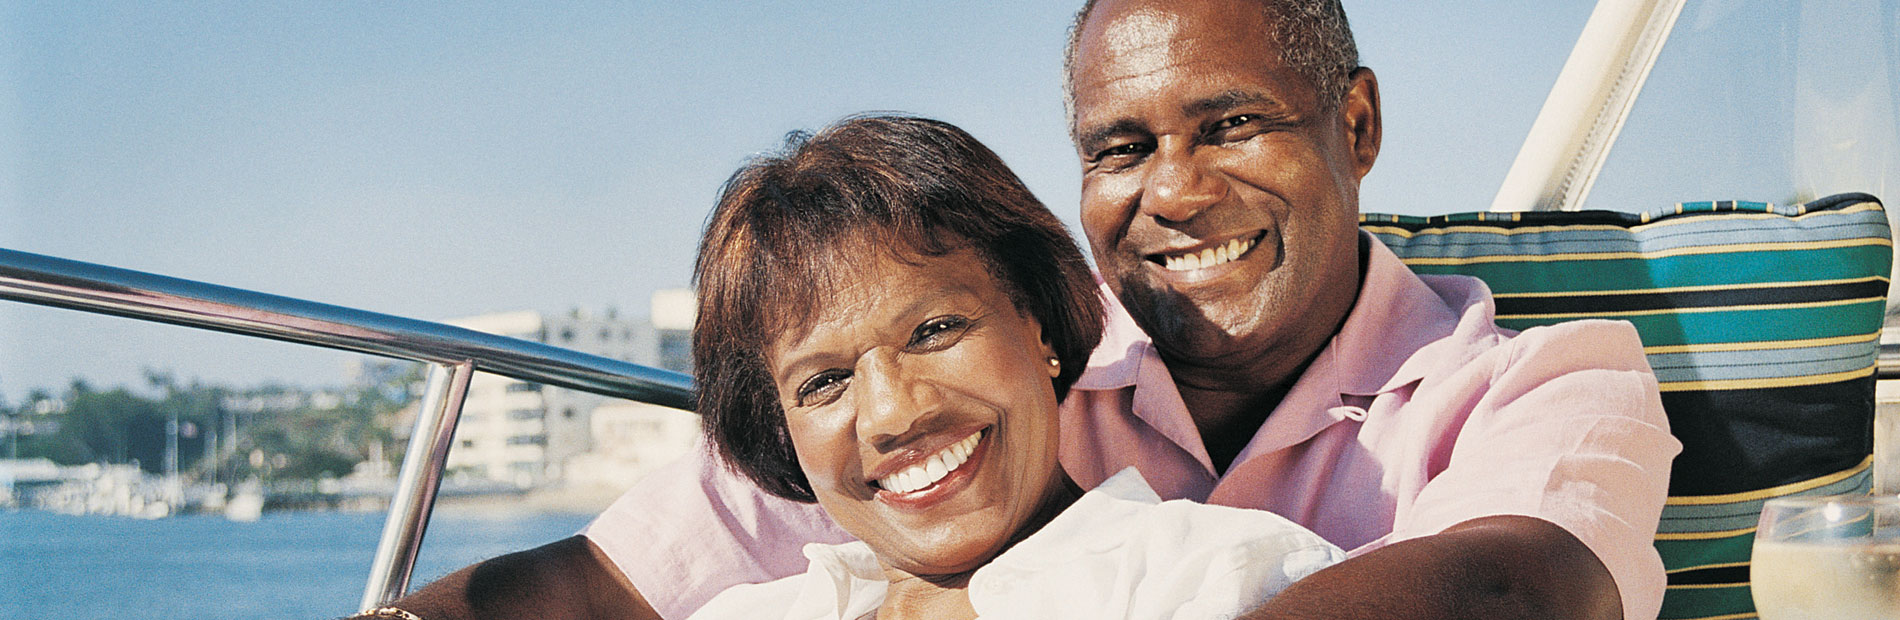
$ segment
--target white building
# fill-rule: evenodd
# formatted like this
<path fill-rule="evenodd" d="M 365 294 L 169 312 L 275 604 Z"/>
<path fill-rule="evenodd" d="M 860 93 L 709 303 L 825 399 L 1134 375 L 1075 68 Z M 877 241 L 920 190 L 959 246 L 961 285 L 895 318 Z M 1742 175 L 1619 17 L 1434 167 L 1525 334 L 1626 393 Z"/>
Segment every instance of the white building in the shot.
<path fill-rule="evenodd" d="M 447 464 L 450 470 L 530 487 L 563 478 L 567 460 L 594 448 L 590 423 L 592 410 L 610 399 L 585 392 L 531 383 L 480 372 L 472 378 Z M 656 332 L 648 322 L 621 318 L 611 311 L 601 316 L 578 311 L 563 315 L 550 315 L 529 311 L 490 314 L 447 321 L 450 325 L 538 342 L 649 366 L 658 366 L 659 346 Z"/>
<path fill-rule="evenodd" d="M 691 412 L 633 401 L 615 400 L 597 407 L 591 414 L 591 428 L 595 448 L 592 452 L 570 459 L 566 482 L 573 486 L 603 488 L 613 497 L 636 480 L 659 467 L 683 456 L 691 449 L 699 433 L 699 417 Z"/>

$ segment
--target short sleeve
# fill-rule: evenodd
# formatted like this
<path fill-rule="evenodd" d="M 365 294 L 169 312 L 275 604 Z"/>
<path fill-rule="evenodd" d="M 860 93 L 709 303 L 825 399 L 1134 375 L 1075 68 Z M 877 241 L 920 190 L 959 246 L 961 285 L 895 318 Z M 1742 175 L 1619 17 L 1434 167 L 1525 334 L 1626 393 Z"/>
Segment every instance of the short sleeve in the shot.
<path fill-rule="evenodd" d="M 772 496 L 726 468 L 701 444 L 685 457 L 648 475 L 613 503 L 581 532 L 609 557 L 653 607 L 665 618 L 684 618 L 726 588 L 739 584 L 765 582 L 804 572 L 807 562 L 800 549 L 808 542 L 835 544 L 852 540 L 815 504 L 804 504 Z"/>
<path fill-rule="evenodd" d="M 1670 465 L 1681 444 L 1670 434 L 1657 387 L 1633 327 L 1621 322 L 1584 321 L 1530 329 L 1475 361 L 1487 365 L 1491 378 L 1457 436 L 1445 469 L 1427 483 L 1411 506 L 1396 515 L 1393 540 L 1429 535 L 1476 517 L 1522 514 L 1555 523 L 1578 538 L 1605 564 L 1617 584 L 1627 618 L 1654 618 L 1660 609 L 1666 575 L 1652 542 L 1666 497 Z"/>

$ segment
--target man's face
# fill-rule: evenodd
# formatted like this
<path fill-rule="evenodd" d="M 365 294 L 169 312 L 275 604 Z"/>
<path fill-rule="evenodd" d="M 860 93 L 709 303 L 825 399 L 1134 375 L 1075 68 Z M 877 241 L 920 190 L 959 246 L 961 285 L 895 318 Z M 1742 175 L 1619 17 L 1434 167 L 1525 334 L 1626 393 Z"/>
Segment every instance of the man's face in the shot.
<path fill-rule="evenodd" d="M 1103 1 L 1082 29 L 1072 76 L 1075 134 L 1083 166 L 1082 223 L 1100 269 L 1111 288 L 1171 362 L 1214 368 L 1258 367 L 1259 359 L 1276 356 L 1301 361 L 1322 347 L 1352 305 L 1358 286 L 1357 185 L 1377 152 L 1377 94 L 1369 72 L 1360 71 L 1345 102 L 1328 106 L 1313 84 L 1280 61 L 1262 10 L 1245 0 L 1177 2 Z"/>

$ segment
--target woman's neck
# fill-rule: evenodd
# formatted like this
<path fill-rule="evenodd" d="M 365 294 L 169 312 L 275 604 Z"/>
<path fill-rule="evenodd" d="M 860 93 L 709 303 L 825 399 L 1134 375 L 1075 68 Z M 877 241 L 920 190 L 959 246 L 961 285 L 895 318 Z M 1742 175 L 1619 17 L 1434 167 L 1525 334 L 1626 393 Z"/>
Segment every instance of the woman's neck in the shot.
<path fill-rule="evenodd" d="M 877 614 L 878 620 L 903 620 L 913 618 L 976 619 L 976 613 L 969 599 L 967 588 L 971 577 L 982 565 L 967 572 L 945 575 L 916 575 L 892 567 L 886 562 L 885 570 L 889 583 L 885 599 Z M 1079 498 L 1083 491 L 1064 473 L 1060 473 L 1037 512 L 1017 530 L 997 553 L 999 555 L 1018 542 L 1035 533 Z"/>

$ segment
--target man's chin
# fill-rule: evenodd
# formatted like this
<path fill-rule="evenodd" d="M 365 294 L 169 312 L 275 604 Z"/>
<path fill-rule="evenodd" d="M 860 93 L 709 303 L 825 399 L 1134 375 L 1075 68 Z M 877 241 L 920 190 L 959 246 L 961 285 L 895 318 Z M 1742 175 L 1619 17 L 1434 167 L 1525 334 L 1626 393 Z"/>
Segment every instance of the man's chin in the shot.
<path fill-rule="evenodd" d="M 1228 365 L 1255 357 L 1266 347 L 1254 345 L 1256 325 L 1229 325 L 1211 318 L 1203 308 L 1177 295 L 1164 294 L 1153 299 L 1123 300 L 1137 324 L 1149 335 L 1153 343 L 1170 365 L 1217 366 Z M 1135 312 L 1136 307 L 1149 308 L 1149 312 Z"/>

